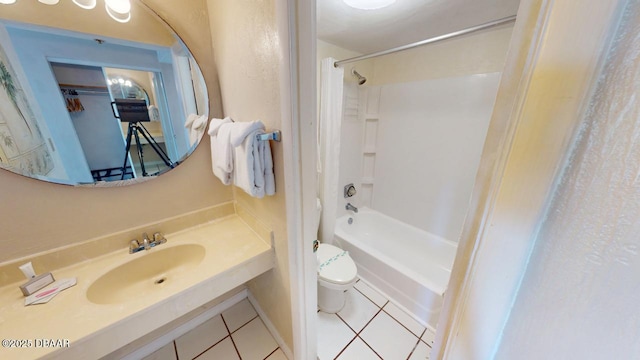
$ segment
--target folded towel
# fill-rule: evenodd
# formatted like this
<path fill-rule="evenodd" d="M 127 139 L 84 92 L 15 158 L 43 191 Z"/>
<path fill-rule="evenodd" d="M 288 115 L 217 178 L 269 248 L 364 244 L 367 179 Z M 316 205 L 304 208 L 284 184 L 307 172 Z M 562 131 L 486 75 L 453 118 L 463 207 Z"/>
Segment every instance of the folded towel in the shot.
<path fill-rule="evenodd" d="M 188 129 L 191 129 L 193 123 L 196 118 L 198 118 L 198 115 L 192 113 L 188 115 L 185 121 L 185 123 L 184 127 Z"/>
<path fill-rule="evenodd" d="M 217 134 L 218 130 L 222 124 L 233 122 L 233 121 L 230 117 L 226 117 L 223 119 L 212 118 L 210 122 L 208 133 L 210 136 L 214 136 Z"/>
<path fill-rule="evenodd" d="M 208 133 L 211 137 L 211 146 L 212 168 L 214 174 L 221 180 L 223 184 L 227 185 L 231 184 L 233 167 L 233 152 L 230 143 L 230 134 L 233 124 L 231 119 L 227 117 L 224 119 L 213 119 L 211 120 Z"/>
<path fill-rule="evenodd" d="M 261 147 L 259 149 L 259 154 L 261 155 L 262 169 L 264 176 L 264 190 L 266 195 L 271 196 L 275 194 L 275 178 L 273 170 L 273 160 L 271 151 L 270 147 L 271 141 L 258 141 L 261 143 Z"/>
<path fill-rule="evenodd" d="M 236 147 L 240 145 L 245 139 L 249 134 L 253 133 L 257 130 L 264 130 L 265 128 L 264 124 L 259 120 L 249 122 L 241 122 L 235 123 L 232 131 L 230 140 L 232 147 Z"/>
<path fill-rule="evenodd" d="M 269 142 L 257 140 L 256 135 L 264 133 L 264 129 L 255 129 L 247 134 L 239 146 L 234 147 L 234 167 L 233 180 L 234 184 L 242 189 L 248 194 L 254 197 L 261 198 L 265 195 L 273 195 L 275 192 L 275 182 L 273 172 L 273 165 Z"/>
<path fill-rule="evenodd" d="M 199 116 L 195 114 L 190 114 L 187 118 L 185 124 L 185 128 L 189 129 L 190 146 L 193 146 L 198 143 L 198 142 L 204 133 L 207 123 L 207 116 L 205 115 Z"/>

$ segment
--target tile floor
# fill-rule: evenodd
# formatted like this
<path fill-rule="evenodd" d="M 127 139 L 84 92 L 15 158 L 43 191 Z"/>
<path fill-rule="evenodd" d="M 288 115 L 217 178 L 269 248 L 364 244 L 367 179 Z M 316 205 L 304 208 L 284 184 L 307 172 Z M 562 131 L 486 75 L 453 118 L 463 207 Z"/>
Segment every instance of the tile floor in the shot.
<path fill-rule="evenodd" d="M 347 292 L 347 301 L 344 308 L 337 314 L 318 313 L 318 360 L 367 360 L 371 359 L 396 360 L 428 359 L 435 335 L 432 331 L 424 327 L 363 281 L 359 280 L 352 289 Z M 285 356 L 249 301 L 245 299 L 229 309 L 211 319 L 147 357 L 146 360 L 288 360 Z"/>
<path fill-rule="evenodd" d="M 425 328 L 382 295 L 373 289 L 363 281 L 359 280 L 352 289 L 347 292 L 347 301 L 344 308 L 338 314 L 329 314 L 318 311 L 318 355 L 320 360 L 367 360 L 371 359 L 402 360 L 428 359 L 435 336 L 431 330 Z"/>
<path fill-rule="evenodd" d="M 203 360 L 288 360 L 285 356 L 249 301 L 244 299 L 229 309 L 216 316 L 145 358 L 145 360 L 190 360 L 194 359 Z"/>

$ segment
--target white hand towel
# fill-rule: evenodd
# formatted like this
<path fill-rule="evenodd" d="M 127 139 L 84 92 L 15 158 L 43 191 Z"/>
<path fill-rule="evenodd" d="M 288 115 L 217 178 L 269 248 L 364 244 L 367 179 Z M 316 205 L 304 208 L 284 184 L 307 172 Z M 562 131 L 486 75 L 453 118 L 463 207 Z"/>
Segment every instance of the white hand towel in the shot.
<path fill-rule="evenodd" d="M 214 136 L 217 134 L 218 130 L 222 124 L 233 122 L 233 121 L 230 117 L 226 117 L 223 119 L 212 118 L 210 122 L 208 133 L 210 136 Z"/>
<path fill-rule="evenodd" d="M 275 178 L 273 170 L 273 160 L 271 151 L 270 147 L 271 141 L 259 141 L 262 145 L 260 152 L 262 160 L 262 169 L 264 176 L 264 190 L 266 195 L 271 196 L 275 194 Z"/>
<path fill-rule="evenodd" d="M 227 117 L 224 119 L 213 119 L 211 120 L 208 133 L 211 137 L 211 146 L 212 168 L 214 174 L 221 180 L 223 184 L 227 185 L 231 184 L 233 167 L 233 152 L 230 143 L 230 132 L 233 125 L 231 119 Z"/>
<path fill-rule="evenodd" d="M 260 194 L 255 184 L 255 171 L 257 158 L 254 155 L 254 148 L 257 142 L 254 136 L 247 136 L 243 142 L 238 146 L 233 148 L 234 150 L 234 161 L 233 184 L 242 189 L 251 196 L 260 198 L 264 196 L 264 194 Z"/>
<path fill-rule="evenodd" d="M 230 139 L 232 147 L 236 147 L 240 145 L 245 139 L 249 134 L 253 133 L 258 130 L 264 130 L 265 128 L 264 124 L 259 120 L 249 122 L 238 122 L 234 124 L 234 127 L 231 133 L 231 139 Z"/>
<path fill-rule="evenodd" d="M 185 122 L 184 127 L 190 130 L 194 121 L 198 116 L 199 115 L 195 114 L 192 113 L 188 115 Z"/>
<path fill-rule="evenodd" d="M 185 128 L 189 129 L 190 146 L 193 146 L 198 143 L 198 142 L 204 133 L 207 123 L 207 116 L 205 115 L 199 116 L 195 114 L 190 114 L 187 118 L 185 124 Z"/>
<path fill-rule="evenodd" d="M 268 141 L 260 141 L 256 139 L 256 135 L 264 133 L 263 129 L 257 129 L 246 135 L 244 141 L 238 146 L 234 148 L 234 172 L 233 176 L 234 184 L 242 189 L 248 194 L 257 198 L 261 198 L 265 195 L 273 195 L 275 192 L 275 185 L 273 173 L 273 166 L 270 149 Z"/>

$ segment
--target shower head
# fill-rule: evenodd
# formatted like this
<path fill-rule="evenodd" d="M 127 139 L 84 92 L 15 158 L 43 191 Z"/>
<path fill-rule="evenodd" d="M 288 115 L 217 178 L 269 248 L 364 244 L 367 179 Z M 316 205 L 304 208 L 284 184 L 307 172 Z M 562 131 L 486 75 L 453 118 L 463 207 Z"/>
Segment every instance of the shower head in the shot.
<path fill-rule="evenodd" d="M 355 68 L 352 68 L 351 72 L 358 80 L 358 85 L 362 85 L 367 81 L 366 77 L 363 76 L 356 71 Z"/>

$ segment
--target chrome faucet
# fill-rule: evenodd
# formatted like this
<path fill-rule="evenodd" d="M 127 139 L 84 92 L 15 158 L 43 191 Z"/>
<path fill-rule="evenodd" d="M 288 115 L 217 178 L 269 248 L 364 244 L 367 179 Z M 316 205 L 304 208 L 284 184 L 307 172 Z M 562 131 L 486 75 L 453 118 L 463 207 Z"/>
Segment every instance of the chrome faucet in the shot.
<path fill-rule="evenodd" d="M 149 250 L 151 248 L 150 241 L 146 232 L 144 233 L 143 234 L 143 246 L 145 250 Z"/>
<path fill-rule="evenodd" d="M 129 253 L 131 254 L 136 253 L 143 250 L 148 250 L 153 247 L 160 245 L 167 242 L 167 241 L 163 234 L 159 232 L 153 233 L 153 240 L 150 240 L 146 232 L 143 235 L 143 239 L 141 244 L 137 239 L 132 239 L 130 242 Z"/>
<path fill-rule="evenodd" d="M 359 212 L 358 211 L 358 208 L 349 203 L 347 203 L 346 208 L 345 206 L 346 210 L 350 210 L 354 212 L 355 213 Z"/>

